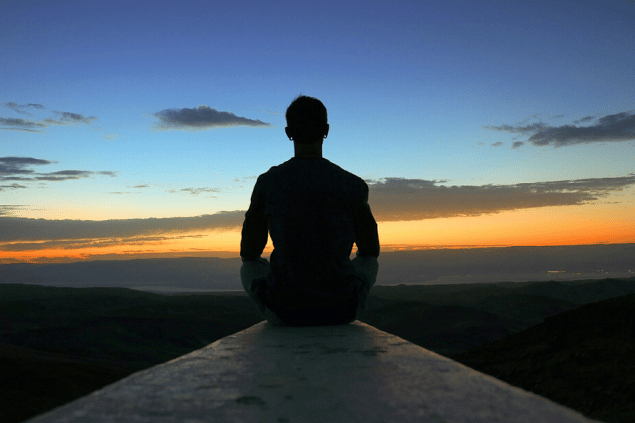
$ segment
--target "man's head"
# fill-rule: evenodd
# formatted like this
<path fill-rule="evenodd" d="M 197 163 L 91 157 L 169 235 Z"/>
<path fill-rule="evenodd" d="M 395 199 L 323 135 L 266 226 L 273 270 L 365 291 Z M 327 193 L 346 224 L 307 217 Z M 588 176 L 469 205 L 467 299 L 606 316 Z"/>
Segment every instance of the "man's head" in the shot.
<path fill-rule="evenodd" d="M 315 98 L 306 96 L 298 96 L 290 105 L 287 109 L 286 114 L 287 126 L 285 130 L 289 138 L 298 143 L 303 144 L 307 144 L 320 142 L 327 136 L 329 128 L 327 116 L 327 110 L 321 101 Z"/>

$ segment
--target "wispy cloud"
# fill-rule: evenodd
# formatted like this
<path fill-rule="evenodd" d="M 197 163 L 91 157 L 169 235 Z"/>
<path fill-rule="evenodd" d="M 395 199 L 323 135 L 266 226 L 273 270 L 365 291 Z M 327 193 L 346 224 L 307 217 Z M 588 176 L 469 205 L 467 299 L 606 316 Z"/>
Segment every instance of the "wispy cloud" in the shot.
<path fill-rule="evenodd" d="M 117 172 L 107 171 L 101 171 L 97 172 L 80 170 L 65 170 L 44 174 L 40 174 L 43 176 L 38 176 L 34 177 L 35 180 L 42 181 L 57 181 L 74 180 L 88 178 L 94 175 L 102 175 L 106 176 L 115 177 Z"/>
<path fill-rule="evenodd" d="M 120 135 L 115 133 L 112 133 L 108 134 L 103 134 L 102 137 L 103 138 L 109 141 L 115 140 L 116 139 L 120 137 Z"/>
<path fill-rule="evenodd" d="M 35 166 L 41 166 L 53 164 L 57 162 L 27 157 L 0 157 L 0 182 L 15 181 L 20 181 L 24 183 L 42 181 L 54 182 L 89 178 L 96 175 L 115 177 L 118 172 L 109 171 L 65 170 L 45 173 L 37 172 L 32 168 Z M 3 185 L 0 189 L 17 188 L 26 188 L 27 186 L 15 183 L 11 185 Z"/>
<path fill-rule="evenodd" d="M 27 186 L 16 183 L 12 183 L 14 184 L 6 185 L 0 185 L 0 191 L 2 191 L 6 189 L 20 189 L 27 188 Z"/>
<path fill-rule="evenodd" d="M 16 210 L 20 210 L 25 208 L 27 206 L 21 205 L 4 205 L 0 204 L 0 217 L 12 215 Z"/>
<path fill-rule="evenodd" d="M 0 117 L 0 130 L 15 130 L 29 132 L 43 132 L 42 128 L 49 126 L 44 123 L 20 118 L 8 118 Z"/>
<path fill-rule="evenodd" d="M 623 112 L 609 115 L 598 118 L 587 116 L 577 120 L 572 124 L 557 126 L 550 126 L 541 122 L 526 125 L 522 124 L 515 125 L 485 126 L 486 129 L 514 133 L 531 134 L 527 141 L 536 146 L 552 145 L 558 147 L 580 144 L 600 142 L 615 142 L 635 140 L 635 114 L 631 112 Z M 594 120 L 597 123 L 587 126 L 577 126 Z M 518 144 L 515 148 L 522 145 Z"/>
<path fill-rule="evenodd" d="M 370 204 L 376 219 L 380 221 L 406 221 L 463 216 L 475 216 L 512 210 L 551 206 L 581 205 L 598 200 L 635 184 L 635 174 L 623 177 L 555 181 L 547 182 L 525 183 L 510 185 L 459 186 L 445 186 L 443 181 L 397 178 L 386 178 L 375 180 L 368 180 L 370 191 Z"/>
<path fill-rule="evenodd" d="M 18 113 L 30 115 L 29 109 L 46 109 L 43 105 L 35 103 L 21 104 L 20 104 L 13 102 L 12 102 L 3 103 L 5 107 L 9 108 Z"/>
<path fill-rule="evenodd" d="M 485 126 L 485 129 L 508 132 L 513 133 L 519 133 L 523 134 L 540 131 L 548 126 L 546 124 L 538 122 L 540 123 L 535 123 L 527 125 L 512 125 L 506 124 L 498 126 Z"/>
<path fill-rule="evenodd" d="M 190 187 L 186 188 L 184 188 L 176 190 L 176 189 L 169 190 L 166 192 L 173 193 L 186 193 L 191 195 L 196 196 L 203 193 L 217 193 L 221 191 L 219 188 L 201 187 L 196 188 Z"/>
<path fill-rule="evenodd" d="M 574 124 L 578 124 L 590 122 L 590 121 L 594 120 L 595 117 L 593 116 L 587 116 L 573 122 Z"/>
<path fill-rule="evenodd" d="M 82 124 L 86 125 L 90 124 L 97 119 L 95 116 L 86 117 L 82 115 L 77 113 L 67 112 L 62 112 L 54 111 L 55 116 L 56 115 L 57 119 L 46 119 L 43 121 L 50 124 L 61 125 L 78 124 Z"/>
<path fill-rule="evenodd" d="M 0 244 L 0 251 L 19 252 L 47 249 L 61 249 L 65 250 L 95 248 L 101 248 L 115 246 L 124 246 L 156 245 L 168 241 L 190 238 L 200 238 L 206 235 L 194 234 L 196 235 L 152 236 L 142 236 L 130 237 L 125 239 L 117 238 L 81 239 L 59 240 L 51 240 L 39 242 L 24 242 Z"/>
<path fill-rule="evenodd" d="M 6 117 L 0 117 L 0 130 L 12 130 L 41 133 L 46 128 L 52 125 L 60 126 L 61 125 L 89 125 L 98 118 L 94 116 L 87 116 L 77 113 L 62 111 L 53 111 L 53 116 L 38 120 Z M 17 113 L 32 116 L 31 109 L 42 110 L 46 109 L 43 105 L 35 103 L 24 104 L 20 104 L 13 102 L 8 102 L 3 105 Z"/>
<path fill-rule="evenodd" d="M 218 111 L 205 105 L 202 105 L 196 108 L 166 109 L 152 114 L 161 121 L 156 127 L 160 130 L 202 130 L 220 127 L 240 126 L 263 127 L 269 127 L 273 125 L 260 121 L 237 116 L 230 112 L 224 112 Z"/>

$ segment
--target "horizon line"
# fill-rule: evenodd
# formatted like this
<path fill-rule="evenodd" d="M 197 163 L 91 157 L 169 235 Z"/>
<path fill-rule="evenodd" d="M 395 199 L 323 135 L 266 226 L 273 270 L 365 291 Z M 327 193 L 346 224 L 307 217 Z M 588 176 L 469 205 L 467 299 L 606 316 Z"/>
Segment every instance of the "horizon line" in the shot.
<path fill-rule="evenodd" d="M 239 251 L 219 250 L 211 250 L 207 251 L 180 251 L 162 252 L 94 254 L 96 255 L 53 257 L 42 257 L 18 259 L 14 258 L 0 258 L 0 266 L 10 264 L 57 264 L 81 262 L 106 261 L 119 261 L 145 259 L 166 259 L 189 258 L 219 258 L 223 259 L 240 258 Z M 422 244 L 381 244 L 381 253 L 411 252 L 415 251 L 476 249 L 515 248 L 534 248 L 567 247 L 627 245 L 635 246 L 633 242 L 619 243 L 597 242 L 598 243 L 576 244 L 538 245 L 514 245 L 494 244 L 470 245 L 456 244 L 444 245 Z M 268 245 L 263 252 L 263 257 L 268 258 L 274 249 Z M 354 250 L 351 255 L 355 254 Z"/>

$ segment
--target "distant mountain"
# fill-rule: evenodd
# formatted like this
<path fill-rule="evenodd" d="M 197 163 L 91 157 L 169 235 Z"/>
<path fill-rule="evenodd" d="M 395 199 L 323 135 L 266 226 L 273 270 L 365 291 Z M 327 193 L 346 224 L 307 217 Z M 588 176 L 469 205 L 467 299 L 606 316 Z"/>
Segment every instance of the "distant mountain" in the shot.
<path fill-rule="evenodd" d="M 378 328 L 409 340 L 423 347 L 445 355 L 453 355 L 489 343 L 543 322 L 547 318 L 592 302 L 635 293 L 635 278 L 579 281 L 481 284 L 376 286 L 372 289 L 364 321 Z"/>
<path fill-rule="evenodd" d="M 470 367 L 579 411 L 588 416 L 609 423 L 633 423 L 635 419 L 635 294 L 588 304 L 547 319 L 542 323 L 493 343 L 451 357 Z"/>
<path fill-rule="evenodd" d="M 0 282 L 43 285 L 65 287 L 121 287 L 141 289 L 181 288 L 189 289 L 242 290 L 239 274 L 241 262 L 241 258 L 191 257 L 184 258 L 89 261 L 54 264 L 34 264 L 20 263 L 0 265 Z"/>
<path fill-rule="evenodd" d="M 635 273 L 635 244 L 610 244 L 608 245 L 586 245 L 531 247 L 506 247 L 439 249 L 389 252 L 382 252 L 379 258 L 380 267 L 378 279 L 378 283 L 386 285 L 407 284 L 441 284 L 495 282 L 549 281 L 554 279 L 567 280 L 634 277 Z"/>
<path fill-rule="evenodd" d="M 437 284 L 511 282 L 613 278 L 633 277 L 635 273 L 635 244 L 613 244 L 542 247 L 509 247 L 425 250 L 382 252 L 379 258 L 380 267 L 377 285 L 420 284 Z M 123 287 L 148 290 L 243 290 L 239 277 L 241 261 L 237 253 L 235 258 L 195 257 L 94 261 L 52 264 L 37 264 L 17 263 L 0 265 L 0 283 L 16 283 L 74 287 Z"/>

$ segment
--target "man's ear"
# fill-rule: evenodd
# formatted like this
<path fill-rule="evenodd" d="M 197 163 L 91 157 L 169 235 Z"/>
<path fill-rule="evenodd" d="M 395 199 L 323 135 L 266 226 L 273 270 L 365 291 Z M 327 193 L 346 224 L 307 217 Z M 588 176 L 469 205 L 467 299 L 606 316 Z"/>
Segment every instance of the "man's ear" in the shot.
<path fill-rule="evenodd" d="M 327 137 L 329 130 L 329 124 L 325 124 L 324 137 L 325 138 Z"/>
<path fill-rule="evenodd" d="M 289 139 L 292 140 L 293 138 L 293 134 L 292 130 L 288 127 L 285 127 L 285 132 Z"/>

